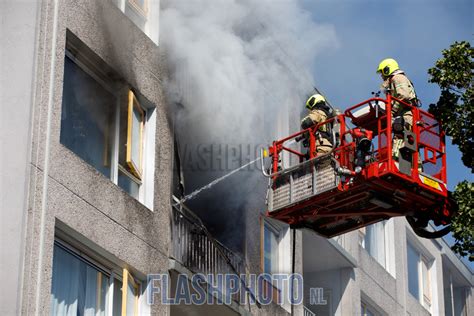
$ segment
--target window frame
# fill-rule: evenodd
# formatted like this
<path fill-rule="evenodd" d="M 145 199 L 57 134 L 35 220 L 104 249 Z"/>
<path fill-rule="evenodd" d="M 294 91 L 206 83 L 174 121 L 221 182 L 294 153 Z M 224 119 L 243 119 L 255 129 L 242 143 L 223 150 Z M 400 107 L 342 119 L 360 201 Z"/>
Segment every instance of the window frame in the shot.
<path fill-rule="evenodd" d="M 130 89 L 128 92 L 127 134 L 126 147 L 126 162 L 129 167 L 132 174 L 138 179 L 140 184 L 142 179 L 143 171 L 143 163 L 144 131 L 144 127 L 146 119 L 146 113 L 137 99 L 133 91 Z M 139 129 L 139 159 L 138 163 L 134 161 L 132 155 L 133 141 L 133 125 L 134 109 L 138 110 L 141 116 L 140 124 Z"/>
<path fill-rule="evenodd" d="M 107 289 L 105 295 L 105 301 L 104 306 L 106 306 L 105 313 L 106 316 L 113 316 L 114 282 L 118 281 L 122 283 L 122 298 L 120 314 L 122 316 L 129 316 L 126 312 L 127 303 L 126 299 L 128 294 L 126 290 L 127 282 L 132 280 L 136 295 L 135 300 L 135 315 L 139 315 L 140 305 L 140 300 L 142 296 L 142 282 L 137 280 L 128 268 L 121 268 L 117 265 L 108 261 L 107 259 L 102 259 L 98 258 L 98 255 L 93 254 L 93 251 L 89 252 L 85 250 L 86 246 L 80 245 L 72 245 L 78 243 L 78 242 L 69 239 L 69 237 L 63 238 L 55 236 L 53 245 L 56 245 L 67 252 L 71 255 L 87 264 L 100 272 L 104 275 L 109 278 Z M 53 273 L 53 268 L 50 272 Z"/>
<path fill-rule="evenodd" d="M 126 0 L 127 4 L 136 11 L 136 13 L 140 14 L 141 17 L 146 20 L 148 19 L 149 7 L 149 2 L 148 0 L 144 0 L 144 4 L 143 6 L 139 4 L 137 0 Z"/>
<path fill-rule="evenodd" d="M 144 5 L 142 5 L 136 0 L 112 0 L 115 4 L 137 27 L 153 41 L 153 43 L 159 46 L 159 39 L 160 27 L 159 23 L 160 17 L 160 1 L 155 1 L 145 0 Z"/>
<path fill-rule="evenodd" d="M 102 158 L 104 163 L 101 167 L 106 173 L 83 159 L 75 150 L 62 143 L 61 144 L 80 159 L 85 161 L 89 166 L 100 173 L 148 208 L 153 211 L 154 189 L 154 166 L 155 162 L 156 122 L 156 106 L 139 94 L 126 82 L 107 64 L 70 31 L 67 29 L 64 59 L 69 59 L 74 65 L 86 74 L 105 91 L 111 94 L 110 114 L 107 118 L 107 129 L 104 133 L 104 142 Z M 131 147 L 131 121 L 134 109 L 140 113 L 139 161 L 134 162 L 129 153 L 129 163 L 127 163 L 127 147 Z M 128 190 L 128 184 L 125 190 L 120 184 L 120 177 L 126 177 L 134 188 Z M 120 153 L 122 149 L 124 151 L 123 159 Z M 124 135 L 120 129 L 124 129 Z"/>
<path fill-rule="evenodd" d="M 268 273 L 270 274 L 275 273 L 279 273 L 280 269 L 279 258 L 279 251 L 280 233 L 277 227 L 262 217 L 261 222 L 261 269 L 263 273 Z M 265 268 L 265 230 L 268 229 L 271 233 L 275 235 L 276 239 L 277 246 L 276 261 L 275 263 L 277 267 L 276 272 L 270 271 L 266 271 Z M 273 263 L 272 261 L 272 265 L 273 267 Z"/>
<path fill-rule="evenodd" d="M 423 301 L 422 304 L 429 310 L 431 310 L 432 302 L 432 297 L 431 274 L 431 267 L 432 265 L 427 258 L 420 253 L 420 260 L 419 265 L 420 263 L 421 274 L 422 296 Z M 426 290 L 429 293 L 425 293 Z"/>
<path fill-rule="evenodd" d="M 417 283 L 418 293 L 418 297 L 417 297 L 411 293 L 409 287 L 407 289 L 409 294 L 413 297 L 426 309 L 430 312 L 433 305 L 432 272 L 432 268 L 434 264 L 435 259 L 430 259 L 426 256 L 425 252 L 415 245 L 411 239 L 407 238 L 407 279 L 408 277 L 408 272 L 409 268 L 408 263 L 408 247 L 411 247 L 416 254 L 416 266 L 418 277 Z M 410 285 L 407 283 L 408 287 Z"/>
<path fill-rule="evenodd" d="M 380 265 L 385 269 L 387 270 L 389 257 L 388 259 L 388 252 L 387 229 L 387 221 L 381 221 L 370 225 L 366 227 L 364 227 L 362 246 L 371 257 Z M 371 252 L 372 251 L 368 251 L 374 247 L 377 247 L 377 249 L 379 245 L 371 245 L 370 243 L 370 249 L 366 239 L 368 236 L 368 231 L 369 229 L 373 230 L 374 229 L 374 225 L 382 225 L 383 239 L 383 245 L 380 246 L 383 250 L 383 263 L 378 260 L 378 258 L 374 257 Z M 379 242 L 381 238 L 376 238 L 377 242 Z"/>
<path fill-rule="evenodd" d="M 122 316 L 131 316 L 127 314 L 128 282 L 130 282 L 132 286 L 135 291 L 135 303 L 134 312 L 133 316 L 135 316 L 139 315 L 138 310 L 139 312 L 139 299 L 140 295 L 141 283 L 136 281 L 132 274 L 131 275 L 129 271 L 127 268 L 123 268 L 122 293 Z"/>
<path fill-rule="evenodd" d="M 117 106 L 120 104 L 120 95 L 117 93 L 118 85 L 106 74 L 85 54 L 80 52 L 79 49 L 68 41 L 65 52 L 65 58 L 69 58 L 79 69 L 96 81 L 98 85 L 113 96 Z M 104 144 L 108 145 L 104 147 L 102 157 L 104 167 L 109 167 L 110 173 L 108 177 L 95 167 L 86 161 L 86 163 L 106 177 L 112 179 L 114 164 L 114 152 L 115 140 L 116 134 L 111 137 L 110 133 L 116 123 L 115 121 L 115 117 L 109 117 L 107 121 L 107 128 L 104 134 Z M 84 160 L 82 157 L 62 143 L 61 144 L 66 148 L 72 152 L 81 159 Z M 110 152 L 110 164 L 109 166 L 108 156 Z M 63 79 L 63 94 L 64 92 L 64 85 L 65 83 Z M 118 109 L 109 109 L 116 112 Z M 64 72 L 63 78 L 64 80 L 65 73 Z M 110 148 L 106 147 L 110 145 Z M 61 105 L 63 108 L 64 104 Z"/>
<path fill-rule="evenodd" d="M 380 315 L 371 305 L 366 303 L 366 302 L 362 300 L 361 303 L 361 316 L 365 316 L 369 315 L 367 313 L 368 310 L 373 316 L 378 316 Z"/>
<path fill-rule="evenodd" d="M 279 249 L 281 238 L 281 234 L 277 226 L 272 223 L 268 220 L 263 217 L 260 217 L 260 228 L 261 232 L 260 239 L 260 244 L 261 272 L 266 273 L 271 275 L 275 273 L 280 273 L 281 265 L 280 267 Z M 276 264 L 277 271 L 273 272 L 265 271 L 265 231 L 266 227 L 276 237 L 277 247 L 276 262 L 271 262 L 272 266 Z M 264 279 L 263 282 L 263 288 L 260 290 L 267 295 L 271 294 L 273 302 L 280 302 L 282 298 L 281 295 L 283 289 L 277 287 L 268 280 Z"/>

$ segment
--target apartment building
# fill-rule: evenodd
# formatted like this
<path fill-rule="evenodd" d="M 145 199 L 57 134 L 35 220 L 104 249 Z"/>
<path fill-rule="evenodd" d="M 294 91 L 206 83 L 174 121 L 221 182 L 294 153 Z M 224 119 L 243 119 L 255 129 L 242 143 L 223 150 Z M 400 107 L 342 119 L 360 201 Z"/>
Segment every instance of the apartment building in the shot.
<path fill-rule="evenodd" d="M 213 238 L 197 216 L 186 206 L 175 204 L 180 195 L 179 162 L 173 130 L 172 116 L 168 114 L 163 81 L 166 70 L 166 59 L 159 47 L 159 1 L 110 0 L 52 1 L 0 1 L 2 50 L 1 95 L 5 103 L 2 108 L 2 160 L 4 167 L 1 191 L 2 218 L 1 241 L 1 271 L 4 284 L 0 304 L 0 314 L 74 315 L 78 314 L 115 315 L 288 315 L 359 315 L 466 315 L 473 310 L 473 274 L 449 249 L 442 240 L 430 241 L 417 239 L 402 219 L 391 220 L 329 241 L 306 231 L 295 231 L 280 223 L 265 218 L 260 209 L 248 209 L 245 215 L 245 252 L 237 254 Z M 225 273 L 239 275 L 263 273 L 302 273 L 305 281 L 304 305 L 292 306 L 287 302 L 260 306 L 247 304 L 250 299 L 261 294 L 246 289 L 232 297 L 230 305 L 147 304 L 148 274 L 170 275 L 170 294 L 177 288 L 179 273 L 185 275 Z M 264 290 L 275 297 L 285 290 L 269 283 Z M 313 304 L 314 288 L 324 298 Z M 289 127 L 285 125 L 279 133 L 283 135 Z M 256 192 L 265 193 L 264 186 Z"/>
<path fill-rule="evenodd" d="M 169 200 L 171 184 L 172 138 L 166 116 L 161 81 L 163 71 L 158 48 L 157 20 L 159 9 L 159 2 L 120 1 L 116 3 L 101 1 L 44 1 L 2 2 L 2 52 L 2 96 L 12 101 L 2 116 L 2 126 L 7 132 L 4 145 L 10 152 L 4 163 L 12 167 L 2 176 L 2 225 L 6 226 L 2 234 L 2 270 L 8 289 L 2 297 L 1 315 L 24 314 L 73 314 L 92 310 L 101 315 L 137 312 L 141 314 L 166 314 L 169 308 L 162 305 L 149 306 L 145 301 L 146 274 L 168 272 L 169 222 Z M 129 290 L 123 297 L 121 288 Z"/>
<path fill-rule="evenodd" d="M 166 63 L 158 44 L 159 1 L 118 0 L 114 1 L 51 1 L 1 2 L 2 20 L 2 97 L 9 100 L 9 105 L 2 107 L 2 147 L 10 153 L 2 155 L 3 163 L 9 167 L 2 176 L 2 278 L 5 283 L 1 305 L 1 315 L 32 314 L 162 315 L 186 315 L 192 313 L 218 315 L 249 314 L 278 314 L 279 306 L 259 308 L 254 312 L 239 303 L 240 296 L 236 295 L 229 306 L 216 304 L 199 306 L 147 304 L 146 292 L 150 285 L 146 277 L 150 274 L 163 274 L 171 276 L 170 289 L 173 294 L 178 274 L 213 273 L 247 273 L 242 260 L 210 236 L 191 210 L 173 205 L 173 166 L 176 162 L 173 135 L 162 85 Z M 244 297 L 254 294 L 246 290 Z"/>
<path fill-rule="evenodd" d="M 430 240 L 416 237 L 404 218 L 395 218 L 328 240 L 324 239 L 309 232 L 303 233 L 303 267 L 305 283 L 305 306 L 316 314 L 341 315 L 412 315 L 470 315 L 473 307 L 473 271 L 453 253 L 443 239 Z M 311 305 L 310 287 L 323 288 L 324 298 L 328 303 L 324 305 Z M 320 257 L 309 250 L 313 248 L 321 249 L 325 255 Z"/>

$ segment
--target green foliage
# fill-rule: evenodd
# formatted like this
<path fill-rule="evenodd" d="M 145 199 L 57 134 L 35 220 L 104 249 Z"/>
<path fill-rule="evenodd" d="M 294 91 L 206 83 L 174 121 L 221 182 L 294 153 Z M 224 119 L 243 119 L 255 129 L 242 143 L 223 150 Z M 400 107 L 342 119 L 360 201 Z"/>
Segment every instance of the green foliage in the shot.
<path fill-rule="evenodd" d="M 456 252 L 463 256 L 469 255 L 469 260 L 474 262 L 474 184 L 464 180 L 457 185 L 454 193 L 454 197 L 458 204 L 459 208 L 455 219 L 452 223 L 452 233 L 456 241 L 452 249 Z"/>
<path fill-rule="evenodd" d="M 447 135 L 451 137 L 453 144 L 457 145 L 462 154 L 463 163 L 474 172 L 474 70 L 474 50 L 467 41 L 453 43 L 449 49 L 443 50 L 443 57 L 436 62 L 435 66 L 427 71 L 431 77 L 429 81 L 438 84 L 441 89 L 441 96 L 437 103 L 430 105 L 429 110 L 442 124 Z M 453 236 L 456 240 L 452 249 L 463 256 L 469 255 L 469 260 L 474 261 L 474 213 L 473 209 L 474 193 L 474 185 L 466 180 L 457 185 L 453 196 L 460 208 L 452 220 L 452 226 Z"/>
<path fill-rule="evenodd" d="M 452 142 L 459 147 L 462 154 L 463 163 L 474 172 L 474 128 L 474 87 L 473 83 L 474 79 L 474 50 L 467 41 L 456 42 L 448 49 L 443 51 L 443 57 L 436 62 L 435 66 L 428 71 L 431 77 L 429 81 L 438 84 L 441 89 L 441 96 L 438 102 L 430 105 L 429 111 L 442 122 L 446 134 L 452 138 Z"/>

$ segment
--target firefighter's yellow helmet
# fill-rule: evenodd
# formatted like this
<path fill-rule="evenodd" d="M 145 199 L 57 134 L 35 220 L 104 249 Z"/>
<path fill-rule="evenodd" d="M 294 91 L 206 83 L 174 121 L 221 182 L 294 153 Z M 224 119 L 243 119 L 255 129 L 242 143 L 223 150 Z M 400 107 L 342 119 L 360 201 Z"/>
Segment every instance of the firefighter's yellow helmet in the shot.
<path fill-rule="evenodd" d="M 395 71 L 399 69 L 399 65 L 398 65 L 397 61 L 391 58 L 387 58 L 387 59 L 382 60 L 379 65 L 377 71 L 377 73 L 381 73 L 384 76 L 389 76 Z"/>
<path fill-rule="evenodd" d="M 309 108 L 307 109 L 312 110 L 315 106 L 317 104 L 321 102 L 326 102 L 326 100 L 322 95 L 318 94 L 315 94 L 308 98 L 308 99 L 306 103 L 306 108 Z"/>

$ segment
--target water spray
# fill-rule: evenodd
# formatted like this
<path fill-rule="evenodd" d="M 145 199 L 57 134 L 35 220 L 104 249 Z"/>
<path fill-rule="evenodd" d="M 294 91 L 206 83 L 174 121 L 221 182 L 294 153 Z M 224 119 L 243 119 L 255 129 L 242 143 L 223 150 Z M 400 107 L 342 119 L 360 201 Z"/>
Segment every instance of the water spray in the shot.
<path fill-rule="evenodd" d="M 182 198 L 177 204 L 182 203 L 193 198 L 203 191 L 209 189 L 226 178 L 245 168 L 258 161 L 262 157 L 259 157 L 251 161 L 246 164 L 241 166 L 234 170 L 226 174 L 221 177 L 216 179 L 208 184 L 196 190 Z"/>

